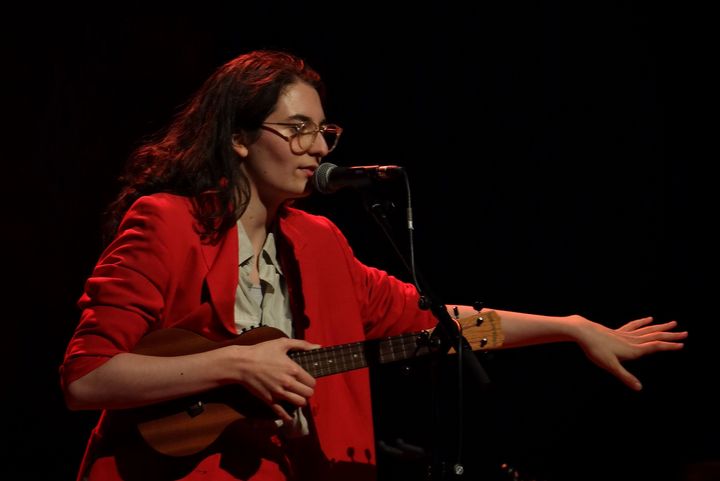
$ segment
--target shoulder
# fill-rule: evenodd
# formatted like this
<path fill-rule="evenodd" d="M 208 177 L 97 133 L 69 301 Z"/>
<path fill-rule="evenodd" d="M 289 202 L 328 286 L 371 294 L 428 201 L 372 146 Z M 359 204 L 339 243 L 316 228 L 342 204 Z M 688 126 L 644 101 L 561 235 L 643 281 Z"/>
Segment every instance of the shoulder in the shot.
<path fill-rule="evenodd" d="M 295 208 L 286 207 L 282 215 L 282 221 L 286 226 L 301 230 L 304 232 L 315 232 L 319 233 L 326 232 L 339 232 L 338 228 L 331 220 L 326 217 L 309 213 Z"/>
<path fill-rule="evenodd" d="M 326 217 L 312 214 L 293 208 L 286 208 L 281 216 L 280 229 L 284 236 L 299 249 L 307 249 L 315 255 L 326 255 L 332 252 L 341 252 L 347 256 L 352 256 L 352 251 L 346 238 L 335 224 Z"/>
<path fill-rule="evenodd" d="M 168 239 L 193 237 L 197 235 L 196 222 L 193 213 L 193 203 L 188 197 L 164 193 L 157 193 L 138 198 L 130 207 L 124 216 L 118 229 L 118 237 L 148 234 Z"/>
<path fill-rule="evenodd" d="M 140 220 L 152 220 L 172 224 L 176 224 L 183 221 L 191 221 L 194 219 L 192 202 L 188 197 L 165 193 L 157 193 L 138 198 L 129 208 L 124 217 L 121 226 L 125 223 Z"/>
<path fill-rule="evenodd" d="M 192 203 L 190 199 L 186 197 L 167 193 L 156 193 L 154 194 L 140 197 L 129 207 L 126 217 L 133 215 L 152 214 L 158 215 L 159 214 L 173 216 L 188 216 L 192 217 Z"/>
<path fill-rule="evenodd" d="M 347 240 L 340 230 L 331 220 L 324 216 L 312 214 L 295 208 L 286 207 L 281 216 L 281 226 L 283 233 L 289 237 L 297 240 L 302 239 L 310 240 L 314 242 L 326 241 L 339 242 L 344 245 L 347 245 Z"/>

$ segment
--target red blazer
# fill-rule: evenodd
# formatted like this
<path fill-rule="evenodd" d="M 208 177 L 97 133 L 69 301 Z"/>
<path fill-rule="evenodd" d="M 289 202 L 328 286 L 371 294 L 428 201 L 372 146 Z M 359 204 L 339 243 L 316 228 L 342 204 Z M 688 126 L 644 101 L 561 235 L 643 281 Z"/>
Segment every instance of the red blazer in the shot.
<path fill-rule="evenodd" d="M 82 311 L 81 320 L 69 344 L 64 362 L 60 369 L 62 388 L 101 365 L 116 354 L 130 351 L 140 338 L 151 330 L 170 327 L 182 327 L 217 341 L 236 335 L 233 312 L 238 276 L 238 237 L 236 229 L 230 229 L 216 244 L 202 242 L 197 232 L 190 201 L 186 198 L 169 194 L 156 194 L 140 198 L 129 210 L 120 226 L 116 239 L 106 248 L 85 286 L 85 291 L 78 304 Z M 344 236 L 328 219 L 289 208 L 280 217 L 278 238 L 280 257 L 288 282 L 296 332 L 309 341 L 328 346 L 387 336 L 432 327 L 436 322 L 429 312 L 418 310 L 416 289 L 382 271 L 365 266 L 355 258 Z M 368 371 L 362 369 L 321 378 L 309 403 L 309 408 L 322 451 L 329 460 L 376 464 Z M 226 468 L 231 456 L 242 457 L 242 453 L 222 453 L 206 458 L 178 479 L 285 479 L 278 464 L 265 458 L 257 472 Z M 91 480 L 132 479 L 131 475 L 120 474 L 116 454 L 97 453 L 95 446 L 102 444 L 103 430 L 96 428 L 89 443 L 85 461 Z"/>

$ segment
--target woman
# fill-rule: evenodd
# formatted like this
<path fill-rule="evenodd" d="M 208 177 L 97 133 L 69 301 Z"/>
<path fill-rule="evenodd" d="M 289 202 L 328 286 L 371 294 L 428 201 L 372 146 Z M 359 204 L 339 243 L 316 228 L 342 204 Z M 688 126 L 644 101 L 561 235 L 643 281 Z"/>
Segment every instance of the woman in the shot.
<path fill-rule="evenodd" d="M 343 129 L 326 121 L 321 101 L 323 91 L 319 76 L 300 59 L 281 52 L 257 51 L 237 57 L 215 72 L 162 136 L 135 152 L 124 177 L 124 188 L 110 210 L 109 243 L 88 281 L 79 305 L 83 313 L 61 369 L 62 383 L 70 409 L 107 409 L 91 439 L 79 477 L 90 479 L 319 479 L 320 475 L 373 479 L 374 445 L 367 370 L 354 370 L 317 380 L 287 355 L 289 351 L 303 351 L 431 328 L 436 320 L 418 307 L 416 289 L 355 259 L 344 237 L 330 221 L 289 207 L 293 200 L 309 195 L 309 181 L 322 159 L 334 148 Z M 641 383 L 619 363 L 657 351 L 679 349 L 686 332 L 672 332 L 675 322 L 654 325 L 651 318 L 638 319 L 614 331 L 579 316 L 555 317 L 499 311 L 506 347 L 558 341 L 576 341 L 591 360 L 636 390 Z M 157 452 L 151 442 L 137 440 L 137 417 L 121 417 L 164 402 L 239 385 L 273 411 L 267 423 L 248 418 L 237 420 L 199 451 Z M 257 326 L 272 326 L 288 337 L 212 348 L 208 350 L 168 352 L 138 349 L 148 333 L 171 327 L 186 329 L 212 341 L 228 339 Z M 210 405 L 195 403 L 180 415 L 201 420 Z M 172 441 L 190 436 L 173 432 Z M 463 306 L 461 316 L 473 310 Z"/>

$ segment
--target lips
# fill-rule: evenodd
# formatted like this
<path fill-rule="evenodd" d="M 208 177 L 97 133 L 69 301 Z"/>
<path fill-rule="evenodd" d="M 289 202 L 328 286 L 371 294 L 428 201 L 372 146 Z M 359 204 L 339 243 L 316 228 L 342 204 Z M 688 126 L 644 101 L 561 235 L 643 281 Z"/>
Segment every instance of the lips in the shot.
<path fill-rule="evenodd" d="M 311 166 L 299 167 L 299 170 L 303 171 L 308 177 L 311 177 L 314 173 L 317 168 L 317 166 L 313 165 Z"/>

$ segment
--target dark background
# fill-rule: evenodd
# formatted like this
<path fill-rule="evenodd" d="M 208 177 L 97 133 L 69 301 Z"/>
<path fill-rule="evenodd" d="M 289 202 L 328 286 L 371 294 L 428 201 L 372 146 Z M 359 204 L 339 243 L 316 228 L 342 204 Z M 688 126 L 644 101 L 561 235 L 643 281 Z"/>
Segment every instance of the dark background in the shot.
<path fill-rule="evenodd" d="M 714 131 L 696 115 L 707 111 L 705 41 L 701 13 L 626 2 L 550 6 L 531 2 L 469 7 L 434 6 L 410 10 L 316 2 L 260 6 L 209 4 L 201 8 L 148 9 L 123 4 L 122 10 L 35 6 L 5 17 L 2 33 L 4 134 L 3 148 L 5 272 L 8 389 L 3 389 L 3 478 L 72 480 L 97 413 L 73 413 L 64 408 L 56 371 L 79 316 L 74 304 L 100 252 L 100 213 L 117 192 L 116 178 L 127 155 L 147 135 L 162 127 L 218 65 L 253 48 L 284 48 L 307 59 L 323 76 L 330 91 L 325 113 L 346 129 L 337 151 L 328 160 L 339 165 L 401 164 L 408 169 L 413 198 L 417 264 L 444 302 L 470 303 L 479 299 L 492 307 L 545 314 L 580 314 L 612 327 L 649 314 L 661 321 L 676 319 L 691 335 L 683 352 L 663 353 L 626 364 L 645 383 L 642 393 L 632 392 L 590 363 L 574 345 L 552 345 L 497 352 L 481 358 L 494 386 L 485 393 L 466 380 L 464 445 L 465 479 L 495 480 L 497 465 L 507 461 L 529 480 L 684 480 L 699 466 L 720 460 L 715 332 L 716 310 L 708 291 L 714 253 L 712 181 L 705 165 L 718 155 L 703 153 L 700 139 Z M 398 437 L 419 447 L 452 446 L 455 437 L 443 437 L 433 430 L 432 392 L 454 407 L 453 365 L 441 370 L 443 381 L 433 383 L 425 360 L 404 366 L 389 366 L 373 373 L 378 438 L 394 447 Z M 307 208 L 331 217 L 345 232 L 360 259 L 407 280 L 406 273 L 354 190 L 309 200 Z M 380 472 L 383 479 L 417 479 L 426 464 L 381 453 Z M 402 199 L 402 184 L 387 187 L 390 197 Z"/>

